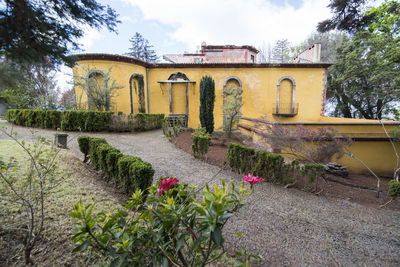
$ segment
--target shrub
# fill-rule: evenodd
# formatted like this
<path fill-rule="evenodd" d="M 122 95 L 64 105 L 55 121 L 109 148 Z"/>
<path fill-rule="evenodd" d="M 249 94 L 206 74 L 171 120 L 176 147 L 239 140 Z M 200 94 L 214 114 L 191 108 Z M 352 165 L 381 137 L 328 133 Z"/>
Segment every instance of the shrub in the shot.
<path fill-rule="evenodd" d="M 247 147 L 240 144 L 232 143 L 231 142 L 228 146 L 227 157 L 228 163 L 231 168 L 235 171 L 241 173 L 246 173 L 246 174 L 252 171 L 254 158 L 255 150 L 252 148 Z"/>
<path fill-rule="evenodd" d="M 81 201 L 74 205 L 71 215 L 75 221 L 73 241 L 76 245 L 75 251 L 82 252 L 89 248 L 97 252 L 105 253 L 111 262 L 117 266 L 215 266 L 219 265 L 216 261 L 226 253 L 224 247 L 223 228 L 229 219 L 243 206 L 244 198 L 253 193 L 253 185 L 250 186 L 250 190 L 242 184 L 236 188 L 233 183 L 230 187 L 222 180 L 222 187 L 215 186 L 212 191 L 207 184 L 203 190 L 203 198 L 197 197 L 193 186 L 189 187 L 178 183 L 178 180 L 171 177 L 162 179 L 162 183 L 151 186 L 147 197 L 141 190 L 137 190 L 132 196 L 131 200 L 121 209 L 109 212 L 94 213 L 94 204 L 84 205 Z M 243 266 L 248 266 L 248 259 L 262 259 L 262 256 L 246 255 Z"/>
<path fill-rule="evenodd" d="M 129 168 L 129 181 L 127 181 L 125 185 L 125 189 L 130 193 L 132 193 L 139 189 L 144 192 L 147 193 L 147 188 L 152 184 L 154 172 L 155 172 L 150 163 L 146 162 L 143 161 L 139 159 L 132 163 L 131 164 Z"/>
<path fill-rule="evenodd" d="M 108 153 L 115 152 L 120 152 L 119 150 L 106 143 L 104 143 L 98 145 L 96 150 L 97 150 L 98 165 L 101 171 L 102 170 L 105 174 L 109 175 L 108 171 L 107 158 Z"/>
<path fill-rule="evenodd" d="M 400 195 L 400 182 L 396 180 L 392 180 L 390 181 L 389 182 L 389 196 L 390 196 L 394 199 L 398 198 Z"/>
<path fill-rule="evenodd" d="M 113 177 L 115 182 L 118 183 L 119 181 L 118 176 L 119 178 L 118 167 L 118 161 L 123 155 L 123 154 L 117 151 L 112 151 L 108 153 L 106 157 L 107 167 L 107 173 L 111 176 Z"/>
<path fill-rule="evenodd" d="M 16 123 L 14 124 L 30 127 L 39 127 L 43 128 L 56 129 L 60 127 L 61 123 L 61 112 L 54 110 L 48 110 L 26 109 L 9 109 L 6 114 L 6 119 L 11 123 Z"/>
<path fill-rule="evenodd" d="M 283 178 L 284 158 L 280 155 L 261 150 L 256 152 L 255 157 L 255 165 L 253 169 L 253 173 L 258 176 L 262 177 L 270 181 L 283 182 Z"/>
<path fill-rule="evenodd" d="M 64 111 L 61 122 L 61 129 L 65 130 L 74 131 L 79 131 L 77 130 L 86 131 L 101 131 L 108 130 L 111 120 L 112 112 L 89 111 L 77 110 L 79 111 L 72 110 L 68 111 Z"/>
<path fill-rule="evenodd" d="M 301 169 L 302 174 L 308 177 L 308 183 L 314 183 L 314 187 L 316 191 L 317 189 L 318 184 L 318 180 L 317 178 L 324 174 L 325 170 L 325 166 L 321 164 L 304 164 Z"/>
<path fill-rule="evenodd" d="M 77 139 L 80 151 L 84 154 L 84 162 L 87 162 L 89 151 L 89 144 L 91 137 L 87 136 L 79 136 L 78 139 Z"/>
<path fill-rule="evenodd" d="M 163 123 L 164 119 L 164 114 L 152 114 L 138 113 L 134 115 L 134 119 L 137 120 L 137 127 L 135 130 L 139 131 L 143 131 L 162 128 Z"/>
<path fill-rule="evenodd" d="M 133 182 L 130 176 L 130 165 L 137 161 L 141 161 L 141 159 L 140 158 L 129 155 L 124 155 L 118 159 L 118 182 L 125 188 L 128 193 L 133 183 Z"/>
<path fill-rule="evenodd" d="M 90 138 L 89 145 L 89 156 L 91 164 L 97 169 L 99 169 L 99 160 L 97 152 L 97 147 L 101 144 L 107 144 L 106 140 L 101 138 Z"/>
<path fill-rule="evenodd" d="M 208 151 L 211 140 L 210 135 L 207 133 L 205 128 L 201 128 L 201 129 L 196 130 L 196 132 L 192 134 L 193 140 L 192 146 L 192 150 L 194 155 L 194 157 L 198 158 L 203 159 L 205 155 Z"/>
<path fill-rule="evenodd" d="M 209 76 L 205 76 L 201 78 L 200 87 L 200 117 L 201 127 L 206 129 L 207 132 L 211 134 L 214 130 L 214 113 L 215 91 L 215 83 L 213 79 Z"/>

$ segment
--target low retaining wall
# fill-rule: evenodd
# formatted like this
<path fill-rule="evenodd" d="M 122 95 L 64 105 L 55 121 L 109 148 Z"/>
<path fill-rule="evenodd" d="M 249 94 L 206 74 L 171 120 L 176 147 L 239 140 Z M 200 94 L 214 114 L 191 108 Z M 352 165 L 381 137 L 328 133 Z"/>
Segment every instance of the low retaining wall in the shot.
<path fill-rule="evenodd" d="M 244 133 L 252 137 L 255 142 L 259 141 L 262 134 L 256 125 L 265 124 L 275 124 L 286 127 L 294 127 L 301 126 L 315 130 L 318 128 L 330 127 L 338 130 L 340 134 L 350 137 L 353 142 L 349 149 L 352 154 L 364 162 L 370 168 L 379 175 L 392 177 L 397 163 L 397 158 L 391 143 L 384 131 L 382 124 L 379 121 L 359 120 L 352 122 L 347 119 L 345 122 L 319 122 L 315 123 L 311 122 L 286 123 L 269 121 L 260 119 L 249 118 L 243 117 L 239 123 L 239 129 Z M 341 158 L 334 161 L 348 167 L 349 171 L 353 173 L 369 173 L 368 169 L 361 163 L 355 159 L 345 155 Z M 383 123 L 389 135 L 394 129 L 399 127 L 400 122 L 391 122 L 385 121 Z M 400 150 L 400 142 L 393 142 L 398 152 Z M 274 148 L 269 147 L 272 152 Z"/>

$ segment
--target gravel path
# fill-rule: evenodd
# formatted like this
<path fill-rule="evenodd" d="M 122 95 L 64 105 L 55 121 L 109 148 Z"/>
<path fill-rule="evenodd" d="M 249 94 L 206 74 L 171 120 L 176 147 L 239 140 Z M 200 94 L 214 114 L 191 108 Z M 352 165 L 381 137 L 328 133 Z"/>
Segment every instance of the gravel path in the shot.
<path fill-rule="evenodd" d="M 400 212 L 373 209 L 341 200 L 330 200 L 294 189 L 287 189 L 268 183 L 260 183 L 255 188 L 255 193 L 247 199 L 247 204 L 227 223 L 224 233 L 229 250 L 245 247 L 254 253 L 261 253 L 264 257 L 263 265 L 268 266 L 372 266 L 400 266 Z M 105 133 L 87 134 L 92 136 L 103 137 L 112 145 L 120 149 L 123 153 L 135 155 L 151 163 L 156 171 L 155 177 L 174 175 L 182 181 L 193 184 L 202 184 L 207 181 L 217 182 L 222 178 L 240 180 L 238 176 L 230 172 L 220 170 L 219 168 L 194 159 L 184 152 L 177 149 L 164 138 L 160 130 L 142 133 Z M 21 127 L 14 127 L 20 139 L 31 139 L 29 128 Z M 75 138 L 69 142 L 69 146 L 78 156 L 82 157 Z M 53 139 L 55 131 L 45 130 L 38 130 L 37 134 Z M 239 241 L 235 233 L 241 231 L 244 237 Z M 78 133 L 69 133 L 69 138 L 76 137 Z M 0 139 L 5 137 L 0 133 Z"/>

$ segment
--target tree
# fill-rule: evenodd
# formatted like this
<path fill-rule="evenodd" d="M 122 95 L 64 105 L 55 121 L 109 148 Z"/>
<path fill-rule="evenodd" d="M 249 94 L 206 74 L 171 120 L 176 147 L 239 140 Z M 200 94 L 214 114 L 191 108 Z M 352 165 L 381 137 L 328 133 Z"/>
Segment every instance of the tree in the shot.
<path fill-rule="evenodd" d="M 117 19 L 117 15 L 113 9 L 108 6 L 104 6 L 94 0 L 75 0 L 71 1 L 63 0 L 20 0 L 16 1 L 6 0 L 0 6 L 0 55 L 4 56 L 8 59 L 16 62 L 35 63 L 44 63 L 48 61 L 57 65 L 64 63 L 71 66 L 74 60 L 69 55 L 70 48 L 75 49 L 79 48 L 78 39 L 84 35 L 84 26 L 89 26 L 95 28 L 100 28 L 105 27 L 109 30 L 115 32 L 116 24 L 120 22 Z"/>
<path fill-rule="evenodd" d="M 332 18 L 323 21 L 318 24 L 317 28 L 319 32 L 325 32 L 336 29 L 339 30 L 346 31 L 350 33 L 354 33 L 364 28 L 368 19 L 362 12 L 365 7 L 367 0 L 332 0 L 328 6 L 334 14 Z"/>
<path fill-rule="evenodd" d="M 398 25 L 400 18 L 400 4 L 394 1 L 387 1 L 380 6 L 375 8 L 371 8 L 364 13 L 363 28 L 358 27 L 356 32 L 338 49 L 337 62 L 329 71 L 327 96 L 330 101 L 335 104 L 335 110 L 332 115 L 354 118 L 380 119 L 391 112 L 393 105 L 397 100 L 400 94 L 400 82 L 399 78 L 400 72 L 400 58 L 399 35 L 400 31 Z"/>
<path fill-rule="evenodd" d="M 113 108 L 114 104 L 112 98 L 117 95 L 117 90 L 121 89 L 124 87 L 117 84 L 116 80 L 112 79 L 111 74 L 111 69 L 105 72 L 99 72 L 88 68 L 86 71 L 84 76 L 74 75 L 74 84 L 75 88 L 80 88 L 82 93 L 77 96 L 77 108 L 81 109 L 84 108 L 82 101 L 83 92 L 87 94 L 87 108 L 92 110 L 105 111 L 109 111 Z"/>
<path fill-rule="evenodd" d="M 69 110 L 76 109 L 76 99 L 74 87 L 64 92 L 61 97 L 60 101 L 60 105 L 61 109 L 65 110 Z"/>
<path fill-rule="evenodd" d="M 243 91 L 242 88 L 241 88 L 233 86 L 232 87 L 226 88 L 223 90 L 224 98 L 224 104 L 222 108 L 223 108 L 224 112 L 227 116 L 227 124 L 226 124 L 224 129 L 227 133 L 228 137 L 230 137 L 234 126 L 237 125 L 239 119 L 241 108 L 242 107 L 244 103 L 242 101 L 242 95 Z"/>
<path fill-rule="evenodd" d="M 338 50 L 337 63 L 331 67 L 328 78 L 328 84 L 327 97 L 336 104 L 334 115 L 352 118 L 381 119 L 383 115 L 390 113 L 391 104 L 397 101 L 400 96 L 400 63 L 389 59 L 395 54 L 400 55 L 400 49 L 396 43 L 388 43 L 387 40 L 365 31 L 357 34 L 351 39 L 344 43 Z"/>
<path fill-rule="evenodd" d="M 128 49 L 131 51 L 126 54 L 130 56 L 147 62 L 157 62 L 158 58 L 154 49 L 152 45 L 150 45 L 149 41 L 143 37 L 140 33 L 136 32 L 134 36 L 129 40 L 132 46 Z"/>
<path fill-rule="evenodd" d="M 5 97 L 7 100 L 9 108 L 27 108 L 50 109 L 56 109 L 58 100 L 59 91 L 56 87 L 55 74 L 56 74 L 55 67 L 49 63 L 42 63 L 30 64 L 24 63 L 18 64 L 5 60 L 0 63 L 0 73 L 2 74 L 0 80 L 0 96 Z"/>
<path fill-rule="evenodd" d="M 286 39 L 280 39 L 282 40 L 278 40 L 275 45 L 272 49 L 272 57 L 273 61 L 279 63 L 288 62 L 289 58 L 290 44 L 288 40 Z"/>
<path fill-rule="evenodd" d="M 215 91 L 215 83 L 213 79 L 209 76 L 203 76 L 200 85 L 200 117 L 201 127 L 205 127 L 207 132 L 211 134 L 214 130 L 214 113 Z"/>
<path fill-rule="evenodd" d="M 263 44 L 258 48 L 259 52 L 257 56 L 258 58 L 258 62 L 261 63 L 271 63 L 272 61 L 272 52 L 271 45 L 270 43 L 266 44 L 263 41 Z"/>

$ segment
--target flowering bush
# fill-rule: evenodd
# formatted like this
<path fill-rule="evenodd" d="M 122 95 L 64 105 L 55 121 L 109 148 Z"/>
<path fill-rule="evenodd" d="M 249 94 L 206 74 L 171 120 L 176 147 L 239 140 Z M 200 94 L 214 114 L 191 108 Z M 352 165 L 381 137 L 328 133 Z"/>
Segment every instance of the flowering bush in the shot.
<path fill-rule="evenodd" d="M 222 236 L 222 230 L 227 221 L 241 207 L 244 198 L 252 193 L 254 183 L 250 183 L 250 188 L 244 187 L 244 182 L 237 188 L 233 182 L 230 187 L 223 181 L 219 188 L 216 184 L 212 190 L 206 183 L 202 198 L 198 200 L 194 186 L 186 186 L 178 183 L 178 179 L 171 177 L 162 177 L 158 187 L 158 183 L 148 188 L 147 199 L 141 190 L 137 190 L 132 196 L 131 200 L 120 210 L 93 214 L 93 208 L 95 204 L 83 205 L 81 201 L 75 204 L 71 216 L 75 218 L 75 224 L 73 240 L 77 246 L 73 251 L 84 251 L 89 248 L 93 250 L 100 251 L 107 255 L 113 266 L 205 266 L 220 259 L 225 253 L 224 240 Z M 246 259 L 237 261 L 244 263 L 255 256 L 252 255 L 245 255 Z M 261 259 L 260 255 L 257 259 Z"/>

